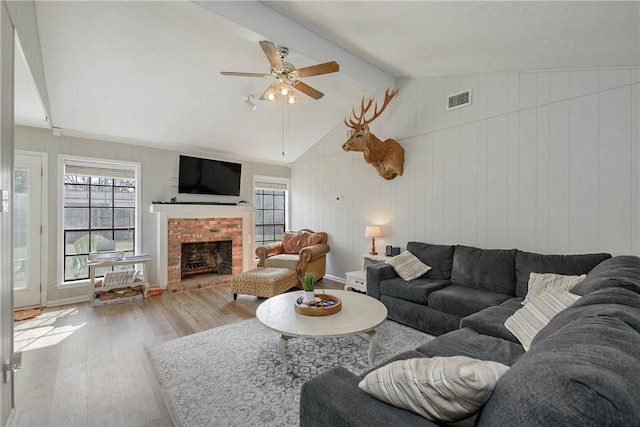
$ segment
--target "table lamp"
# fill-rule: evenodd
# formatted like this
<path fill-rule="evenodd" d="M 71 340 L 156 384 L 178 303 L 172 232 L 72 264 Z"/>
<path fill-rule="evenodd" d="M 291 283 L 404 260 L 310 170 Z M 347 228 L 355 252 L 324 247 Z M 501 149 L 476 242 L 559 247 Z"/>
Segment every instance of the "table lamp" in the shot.
<path fill-rule="evenodd" d="M 378 253 L 376 252 L 375 243 L 375 237 L 380 237 L 381 235 L 381 228 L 378 226 L 366 226 L 365 237 L 371 237 L 372 239 L 371 251 L 368 253 L 371 255 L 377 255 Z"/>

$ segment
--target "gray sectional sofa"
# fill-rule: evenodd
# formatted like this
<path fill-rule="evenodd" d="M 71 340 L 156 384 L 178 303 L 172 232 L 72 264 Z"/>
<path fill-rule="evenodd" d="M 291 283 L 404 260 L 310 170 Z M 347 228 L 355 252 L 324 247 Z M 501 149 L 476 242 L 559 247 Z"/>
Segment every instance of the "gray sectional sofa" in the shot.
<path fill-rule="evenodd" d="M 498 306 L 514 298 L 523 298 L 527 293 L 530 272 L 570 275 L 586 274 L 597 265 L 612 256 L 606 253 L 573 255 L 545 255 L 517 250 L 485 249 L 459 245 L 455 246 L 437 245 L 410 241 L 406 248 L 425 264 L 433 267 L 427 273 L 416 279 L 407 282 L 399 276 L 391 265 L 381 263 L 367 268 L 367 294 L 378 299 L 387 306 L 389 319 L 431 334 L 439 335 L 459 328 L 462 319 L 489 307 Z"/>
<path fill-rule="evenodd" d="M 566 256 L 532 254 L 519 251 L 485 252 L 477 248 L 455 247 L 452 262 L 451 285 L 445 285 L 447 268 L 433 273 L 436 277 L 419 278 L 415 285 L 425 289 L 424 299 L 416 301 L 418 296 L 394 287 L 397 283 L 385 266 L 370 267 L 368 277 L 380 278 L 372 289 L 398 320 L 420 329 L 440 332 L 453 329 L 413 350 L 399 355 L 392 360 L 440 356 L 464 356 L 503 363 L 511 367 L 499 380 L 491 397 L 477 415 L 452 425 L 505 426 L 640 426 L 640 258 L 629 256 L 610 257 L 605 254 Z M 416 414 L 387 404 L 357 388 L 362 377 L 336 366 L 302 385 L 300 408 L 300 426 L 433 426 L 438 425 Z M 553 318 L 536 336 L 528 352 L 504 326 L 505 320 L 521 307 L 527 271 L 573 274 L 588 271 L 586 279 L 570 291 L 583 297 Z M 491 271 L 507 274 L 506 268 L 458 268 L 460 262 L 471 259 L 486 261 L 496 259 L 513 267 L 511 287 L 507 289 L 498 278 L 500 288 L 486 289 Z M 445 295 L 436 298 L 433 294 L 450 286 L 465 286 L 454 282 L 461 277 L 470 278 L 472 295 L 484 289 L 488 294 L 471 302 L 457 287 L 449 294 L 455 301 L 445 301 Z M 423 255 L 446 249 L 418 243 L 409 247 L 425 249 Z M 454 308 L 457 300 L 465 308 Z M 454 327 L 456 317 L 462 321 Z M 433 317 L 424 321 L 421 316 Z M 456 258 L 458 248 L 463 251 Z"/>

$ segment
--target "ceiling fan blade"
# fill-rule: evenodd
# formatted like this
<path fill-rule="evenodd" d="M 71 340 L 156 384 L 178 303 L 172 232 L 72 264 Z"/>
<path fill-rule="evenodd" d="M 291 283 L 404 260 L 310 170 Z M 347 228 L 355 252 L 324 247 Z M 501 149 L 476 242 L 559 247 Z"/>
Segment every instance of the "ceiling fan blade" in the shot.
<path fill-rule="evenodd" d="M 235 76 L 252 77 L 256 77 L 269 78 L 272 76 L 269 74 L 259 73 L 255 73 L 235 72 L 223 72 L 219 73 L 226 76 Z"/>
<path fill-rule="evenodd" d="M 312 66 L 296 69 L 296 72 L 299 77 L 306 77 L 337 72 L 339 71 L 339 64 L 334 61 L 329 62 Z"/>
<path fill-rule="evenodd" d="M 272 68 L 279 69 L 283 67 L 281 59 L 276 47 L 272 42 L 264 41 L 259 41 L 259 43 L 271 65 Z"/>
<path fill-rule="evenodd" d="M 307 95 L 317 100 L 321 98 L 325 95 L 323 93 L 308 85 L 300 81 L 297 81 L 293 83 L 294 88 Z"/>

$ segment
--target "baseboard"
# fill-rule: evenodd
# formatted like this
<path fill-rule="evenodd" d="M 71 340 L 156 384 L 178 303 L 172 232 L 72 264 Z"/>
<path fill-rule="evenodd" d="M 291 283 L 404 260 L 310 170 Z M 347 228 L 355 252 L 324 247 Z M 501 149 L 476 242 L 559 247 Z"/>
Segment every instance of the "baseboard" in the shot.
<path fill-rule="evenodd" d="M 78 296 L 74 297 L 51 300 L 47 302 L 47 307 L 62 306 L 60 305 L 74 304 L 84 302 L 89 302 L 89 298 L 87 294 L 82 296 Z"/>
<path fill-rule="evenodd" d="M 325 274 L 324 277 L 329 279 L 333 281 L 340 282 L 338 283 L 346 284 L 346 278 L 339 277 L 327 274 Z"/>

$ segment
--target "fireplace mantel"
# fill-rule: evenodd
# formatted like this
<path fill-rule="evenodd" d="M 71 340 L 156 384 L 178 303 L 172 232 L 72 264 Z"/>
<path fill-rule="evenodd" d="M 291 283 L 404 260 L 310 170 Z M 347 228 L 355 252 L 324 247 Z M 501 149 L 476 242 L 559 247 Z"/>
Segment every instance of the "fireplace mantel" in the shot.
<path fill-rule="evenodd" d="M 255 207 L 248 205 L 206 205 L 184 204 L 153 204 L 149 207 L 151 213 L 157 214 L 158 257 L 157 266 L 157 285 L 166 290 L 168 282 L 168 220 L 178 218 L 204 219 L 211 218 L 242 218 L 242 271 L 246 271 L 252 268 L 253 258 L 253 234 L 255 222 Z"/>

